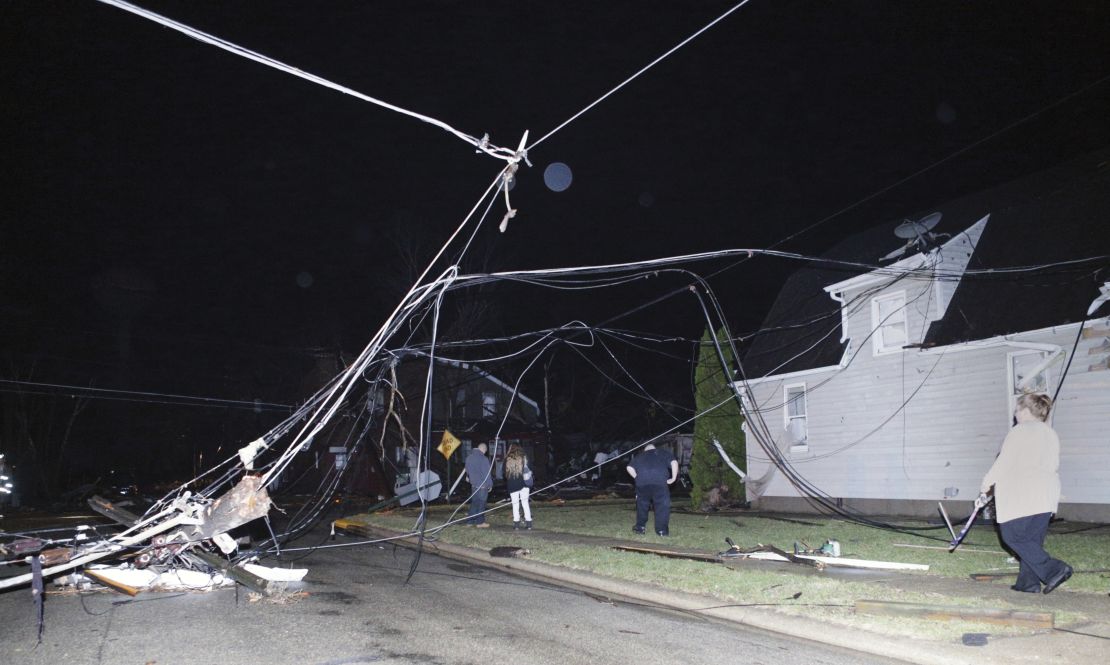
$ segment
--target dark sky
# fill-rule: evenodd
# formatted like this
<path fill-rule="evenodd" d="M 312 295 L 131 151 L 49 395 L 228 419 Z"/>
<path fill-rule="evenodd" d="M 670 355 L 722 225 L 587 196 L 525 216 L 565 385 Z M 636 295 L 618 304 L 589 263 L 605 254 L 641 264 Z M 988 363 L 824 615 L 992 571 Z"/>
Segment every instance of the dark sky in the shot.
<path fill-rule="evenodd" d="M 357 350 L 396 300 L 397 234 L 430 256 L 473 204 L 502 165 L 434 127 L 248 61 L 115 8 L 90 1 L 4 3 L 2 75 L 5 182 L 0 209 L 3 325 L 66 338 L 69 359 L 106 370 L 97 385 L 112 385 L 124 327 L 132 343 L 162 350 L 114 379 L 171 392 L 198 391 L 213 377 L 235 373 L 219 350 L 341 344 Z M 1103 2 L 818 2 L 754 0 L 535 149 L 511 196 L 518 213 L 506 234 L 498 234 L 499 207 L 476 240 L 490 270 L 607 263 L 723 248 L 768 246 L 1040 110 L 1044 112 L 781 247 L 817 253 L 846 234 L 1038 170 L 1110 143 L 1110 83 L 1059 101 L 1110 74 L 1110 4 Z M 140 2 L 142 6 L 352 88 L 512 147 L 526 128 L 534 140 L 729 8 L 732 2 Z M 606 317 L 651 297 L 648 291 L 604 292 L 551 308 L 542 292 L 501 304 L 510 328 L 529 329 L 574 317 Z M 790 266 L 760 259 L 715 281 L 736 327 L 756 327 Z M 572 186 L 558 194 L 543 186 L 543 168 L 557 160 L 573 169 Z"/>

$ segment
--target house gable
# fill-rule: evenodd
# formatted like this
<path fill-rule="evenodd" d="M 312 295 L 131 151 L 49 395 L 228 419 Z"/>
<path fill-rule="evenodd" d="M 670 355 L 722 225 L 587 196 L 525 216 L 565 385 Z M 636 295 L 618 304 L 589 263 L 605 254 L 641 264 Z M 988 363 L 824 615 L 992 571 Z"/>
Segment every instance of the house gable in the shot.
<path fill-rule="evenodd" d="M 929 324 L 944 318 L 953 294 L 962 278 L 990 216 L 986 214 L 974 224 L 928 252 L 915 254 L 889 266 L 826 286 L 824 290 L 841 308 L 842 342 L 856 341 L 856 345 L 848 344 L 848 349 L 868 342 L 875 356 L 901 352 L 903 348 L 921 345 Z"/>
<path fill-rule="evenodd" d="M 1106 277 L 1095 273 L 1099 265 L 1087 263 L 1082 269 L 1052 266 L 1078 258 L 1110 254 L 1105 231 L 1106 211 L 1110 209 L 1110 150 L 1102 150 L 1039 173 L 937 207 L 943 218 L 934 233 L 952 233 L 933 269 L 944 278 L 929 281 L 933 288 L 914 304 L 928 310 L 915 321 L 912 307 L 909 341 L 929 348 L 1079 322 Z M 852 287 L 866 288 L 890 280 L 890 269 L 905 271 L 928 257 L 918 253 L 886 268 L 844 279 L 842 269 L 809 266 L 790 275 L 743 359 L 745 380 L 835 368 L 861 349 L 865 337 L 870 345 L 870 313 L 865 311 L 866 324 L 860 332 L 851 332 L 848 317 L 853 311 L 834 299 L 850 299 Z M 875 260 L 889 250 L 898 219 L 847 238 L 824 254 L 823 258 L 855 262 Z M 1043 273 L 1022 272 L 1020 279 L 1004 268 L 1045 266 Z M 922 293 L 906 285 L 908 302 Z"/>

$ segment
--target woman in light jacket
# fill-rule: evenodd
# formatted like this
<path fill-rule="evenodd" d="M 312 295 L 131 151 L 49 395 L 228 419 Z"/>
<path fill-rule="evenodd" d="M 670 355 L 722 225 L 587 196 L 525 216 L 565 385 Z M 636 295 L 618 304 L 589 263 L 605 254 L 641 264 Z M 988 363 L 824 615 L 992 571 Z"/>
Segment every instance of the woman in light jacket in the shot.
<path fill-rule="evenodd" d="M 523 510 L 524 524 L 525 529 L 531 530 L 533 525 L 529 502 L 530 489 L 533 483 L 533 477 L 523 450 L 518 444 L 512 444 L 507 452 L 504 468 L 506 483 L 512 504 L 514 530 L 521 528 L 521 510 Z"/>
<path fill-rule="evenodd" d="M 1020 567 L 1017 582 L 1011 588 L 1016 591 L 1038 593 L 1049 593 L 1071 577 L 1073 570 L 1071 566 L 1050 556 L 1043 547 L 1051 516 L 1057 511 L 1060 497 L 1059 460 L 1060 443 L 1057 434 L 1046 422 L 1052 406 L 1052 399 L 1042 394 L 1025 394 L 1017 400 L 1015 411 L 1016 424 L 1005 438 L 998 457 L 982 481 L 980 503 L 984 503 L 988 492 L 993 488 L 996 515 L 1003 542 L 1018 556 Z"/>

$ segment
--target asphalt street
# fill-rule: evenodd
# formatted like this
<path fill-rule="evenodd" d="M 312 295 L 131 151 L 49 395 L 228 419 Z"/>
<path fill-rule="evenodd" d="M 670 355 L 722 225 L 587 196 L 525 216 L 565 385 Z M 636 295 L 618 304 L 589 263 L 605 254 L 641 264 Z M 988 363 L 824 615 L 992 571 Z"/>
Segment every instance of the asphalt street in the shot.
<path fill-rule="evenodd" d="M 0 595 L 0 662 L 7 664 L 196 664 L 205 663 L 352 665 L 361 663 L 471 665 L 498 663 L 545 664 L 768 663 L 849 664 L 893 662 L 865 655 L 725 624 L 669 610 L 627 604 L 518 578 L 493 570 L 424 554 L 411 581 L 405 582 L 414 554 L 399 547 L 362 546 L 318 551 L 291 565 L 310 569 L 300 589 L 309 593 L 284 604 L 249 600 L 246 588 L 228 588 L 208 593 L 144 593 L 133 599 L 114 592 L 47 596 L 44 640 L 37 646 L 30 589 L 23 588 Z"/>

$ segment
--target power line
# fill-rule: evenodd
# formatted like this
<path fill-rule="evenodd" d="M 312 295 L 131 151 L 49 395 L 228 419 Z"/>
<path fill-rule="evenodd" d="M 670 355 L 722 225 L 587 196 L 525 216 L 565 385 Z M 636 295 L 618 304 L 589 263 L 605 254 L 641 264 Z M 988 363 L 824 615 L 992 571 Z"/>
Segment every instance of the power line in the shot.
<path fill-rule="evenodd" d="M 7 384 L 13 386 L 27 386 L 39 388 L 49 388 L 72 393 L 80 393 L 84 396 L 95 398 L 142 402 L 152 400 L 127 399 L 131 397 L 145 397 L 178 400 L 171 402 L 155 402 L 160 403 L 182 405 L 222 407 L 227 406 L 274 410 L 290 410 L 297 407 L 291 405 L 257 401 L 234 400 L 222 398 L 130 390 L 113 389 L 9 379 L 0 379 L 0 384 Z M 57 394 L 43 391 L 36 394 Z M 21 392 L 17 389 L 3 392 Z"/>
<path fill-rule="evenodd" d="M 524 158 L 524 153 L 495 146 L 489 143 L 488 136 L 480 139 L 462 132 L 439 120 L 389 103 L 320 77 L 210 34 L 121 0 L 96 0 L 103 3 L 142 17 L 177 31 L 199 41 L 314 83 L 413 118 L 440 128 L 473 146 L 480 151 L 513 164 Z"/>
<path fill-rule="evenodd" d="M 612 95 L 669 56 L 747 4 L 751 0 L 744 0 L 739 3 L 663 54 L 613 88 L 534 142 L 526 149 L 531 150 Z"/>

